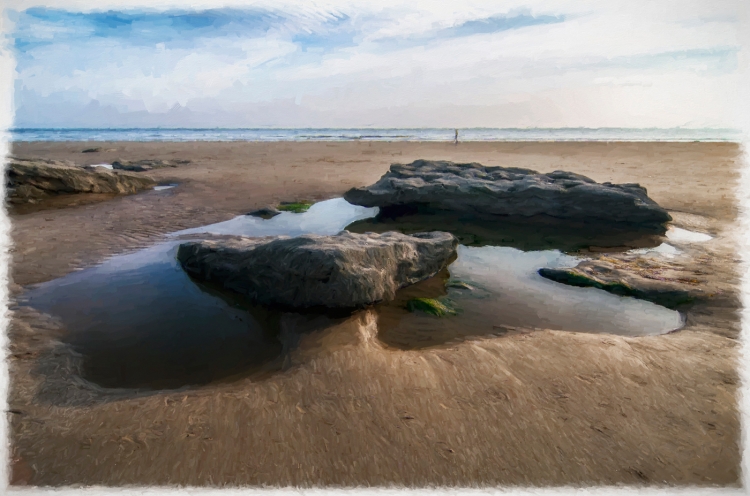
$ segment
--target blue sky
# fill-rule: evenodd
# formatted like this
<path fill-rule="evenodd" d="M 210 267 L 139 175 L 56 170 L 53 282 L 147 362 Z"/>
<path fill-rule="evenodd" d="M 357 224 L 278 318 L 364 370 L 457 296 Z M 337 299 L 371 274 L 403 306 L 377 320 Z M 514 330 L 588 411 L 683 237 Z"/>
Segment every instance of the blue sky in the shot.
<path fill-rule="evenodd" d="M 540 1 L 469 2 L 458 6 L 448 2 L 384 2 L 376 7 L 364 2 L 330 2 L 326 4 L 235 2 L 221 8 L 185 10 L 165 5 L 158 10 L 102 0 L 96 10 L 82 9 L 79 2 L 53 2 L 4 12 L 10 22 L 8 41 L 16 61 L 14 95 L 17 127 L 179 126 L 278 127 L 529 127 L 733 127 L 746 56 L 740 41 L 740 2 L 658 2 L 631 6 L 638 2 Z"/>

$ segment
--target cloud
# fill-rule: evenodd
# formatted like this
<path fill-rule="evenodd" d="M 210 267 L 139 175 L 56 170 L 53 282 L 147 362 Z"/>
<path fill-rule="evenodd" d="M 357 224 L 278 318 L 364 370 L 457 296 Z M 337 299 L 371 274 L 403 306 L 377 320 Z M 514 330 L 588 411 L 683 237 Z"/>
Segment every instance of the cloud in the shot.
<path fill-rule="evenodd" d="M 555 16 L 547 15 L 535 16 L 527 14 L 522 14 L 518 15 L 499 15 L 476 20 L 467 21 L 452 27 L 439 30 L 436 34 L 436 37 L 457 37 L 493 33 L 537 25 L 558 23 L 565 21 L 565 15 Z"/>
<path fill-rule="evenodd" d="M 437 1 L 428 5 L 388 0 L 376 6 L 360 2 L 331 2 L 312 5 L 255 2 L 248 8 L 229 7 L 200 10 L 110 9 L 103 0 L 101 11 L 34 8 L 14 13 L 13 47 L 17 60 L 16 97 L 17 125 L 147 125 L 274 125 L 400 126 L 463 125 L 607 125 L 611 126 L 676 125 L 697 121 L 719 126 L 731 125 L 729 114 L 716 110 L 730 108 L 739 86 L 741 46 L 737 34 L 743 28 L 734 9 L 719 3 L 710 9 L 702 4 L 661 2 L 637 7 L 626 1 L 590 2 L 507 1 L 499 11 L 496 4 L 471 1 L 461 5 Z"/>
<path fill-rule="evenodd" d="M 244 10 L 232 9 L 217 9 L 201 11 L 176 10 L 163 12 L 153 11 L 122 12 L 116 11 L 82 13 L 42 8 L 32 8 L 15 15 L 15 48 L 22 53 L 44 45 L 93 41 L 103 39 L 129 46 L 154 46 L 160 44 L 169 47 L 190 48 L 206 39 L 232 37 L 253 38 L 262 37 L 272 33 L 297 33 L 301 44 L 305 42 L 305 35 L 312 39 L 316 34 L 320 38 L 333 27 L 339 26 L 346 17 L 333 14 L 313 16 L 263 9 Z"/>

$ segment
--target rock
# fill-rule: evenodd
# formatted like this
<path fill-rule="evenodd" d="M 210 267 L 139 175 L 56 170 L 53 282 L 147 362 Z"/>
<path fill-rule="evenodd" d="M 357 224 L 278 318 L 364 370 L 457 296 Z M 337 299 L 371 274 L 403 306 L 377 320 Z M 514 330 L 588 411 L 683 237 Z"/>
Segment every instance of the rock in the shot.
<path fill-rule="evenodd" d="M 98 147 L 94 147 L 96 148 L 89 148 L 82 150 L 82 153 L 93 153 L 100 152 L 102 148 Z"/>
<path fill-rule="evenodd" d="M 283 211 L 295 213 L 303 213 L 307 211 L 314 203 L 310 201 L 302 200 L 301 201 L 289 202 L 281 202 L 278 207 L 278 210 Z"/>
<path fill-rule="evenodd" d="M 545 278 L 561 283 L 573 286 L 598 288 L 620 296 L 626 296 L 649 301 L 673 309 L 704 296 L 701 291 L 678 282 L 669 282 L 652 279 L 618 268 L 613 263 L 598 260 L 596 261 L 584 261 L 574 268 L 563 269 L 545 268 L 539 269 L 538 273 Z"/>
<path fill-rule="evenodd" d="M 165 167 L 176 167 L 179 165 L 187 164 L 191 162 L 190 160 L 164 160 L 144 159 L 146 160 L 132 161 L 117 160 L 112 163 L 113 169 L 124 170 L 134 172 L 142 172 Z"/>
<path fill-rule="evenodd" d="M 221 284 L 225 288 L 244 294 L 256 303 L 297 308 L 323 307 L 332 308 L 348 308 L 361 307 L 375 302 L 393 299 L 398 289 L 431 277 L 448 265 L 456 256 L 457 240 L 449 233 L 437 232 L 408 235 L 392 232 L 381 234 L 354 234 L 345 231 L 333 236 L 305 235 L 293 238 L 282 236 L 259 238 L 231 237 L 220 240 L 206 240 L 181 244 L 178 250 L 177 258 L 185 270 L 198 279 Z"/>
<path fill-rule="evenodd" d="M 406 309 L 411 312 L 423 312 L 438 317 L 443 317 L 457 314 L 456 310 L 447 305 L 443 302 L 437 299 L 431 298 L 413 298 L 407 302 Z"/>
<path fill-rule="evenodd" d="M 248 213 L 244 215 L 259 217 L 265 219 L 270 219 L 281 213 L 280 211 L 273 207 L 265 207 Z"/>
<path fill-rule="evenodd" d="M 156 183 L 153 179 L 138 175 L 113 171 L 99 167 L 80 167 L 67 162 L 39 159 L 29 159 L 11 158 L 7 168 L 7 175 L 9 186 L 9 200 L 15 203 L 32 202 L 52 194 L 69 193 L 109 193 L 128 194 L 153 187 Z"/>
<path fill-rule="evenodd" d="M 35 187 L 35 186 L 28 184 L 21 184 L 13 188 L 8 188 L 8 195 L 11 203 L 22 203 L 26 202 L 31 203 L 35 203 L 48 197 L 49 196 L 45 191 Z"/>
<path fill-rule="evenodd" d="M 380 207 L 383 216 L 429 211 L 441 211 L 458 212 L 480 218 L 499 220 L 508 217 L 530 218 L 536 216 L 548 216 L 558 220 L 623 224 L 663 234 L 666 230 L 665 223 L 672 219 L 667 212 L 647 196 L 646 190 L 637 184 L 598 183 L 587 177 L 569 172 L 559 171 L 544 174 L 528 169 L 483 166 L 477 163 L 455 163 L 443 161 L 418 160 L 409 164 L 394 164 L 382 178 L 371 186 L 351 189 L 343 196 L 349 203 L 369 207 Z"/>

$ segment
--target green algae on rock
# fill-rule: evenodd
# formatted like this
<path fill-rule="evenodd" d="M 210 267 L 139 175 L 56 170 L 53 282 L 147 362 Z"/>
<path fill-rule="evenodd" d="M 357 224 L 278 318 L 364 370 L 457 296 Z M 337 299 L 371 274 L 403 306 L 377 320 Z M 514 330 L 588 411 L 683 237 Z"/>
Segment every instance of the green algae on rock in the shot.
<path fill-rule="evenodd" d="M 303 213 L 307 211 L 315 202 L 306 201 L 302 201 L 292 202 L 281 202 L 277 208 L 277 210 L 290 212 L 295 213 Z"/>
<path fill-rule="evenodd" d="M 432 298 L 413 298 L 407 302 L 406 307 L 411 312 L 419 311 L 439 317 L 449 316 L 457 314 L 456 310 L 450 307 L 443 302 Z"/>

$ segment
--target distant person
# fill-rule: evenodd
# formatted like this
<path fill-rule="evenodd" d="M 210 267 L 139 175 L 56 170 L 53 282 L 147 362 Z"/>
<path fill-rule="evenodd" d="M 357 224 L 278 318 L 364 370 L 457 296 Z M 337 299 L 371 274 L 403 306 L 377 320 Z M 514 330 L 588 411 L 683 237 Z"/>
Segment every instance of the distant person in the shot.
<path fill-rule="evenodd" d="M 457 144 L 458 142 L 458 129 L 455 129 L 455 133 L 454 144 Z"/>

